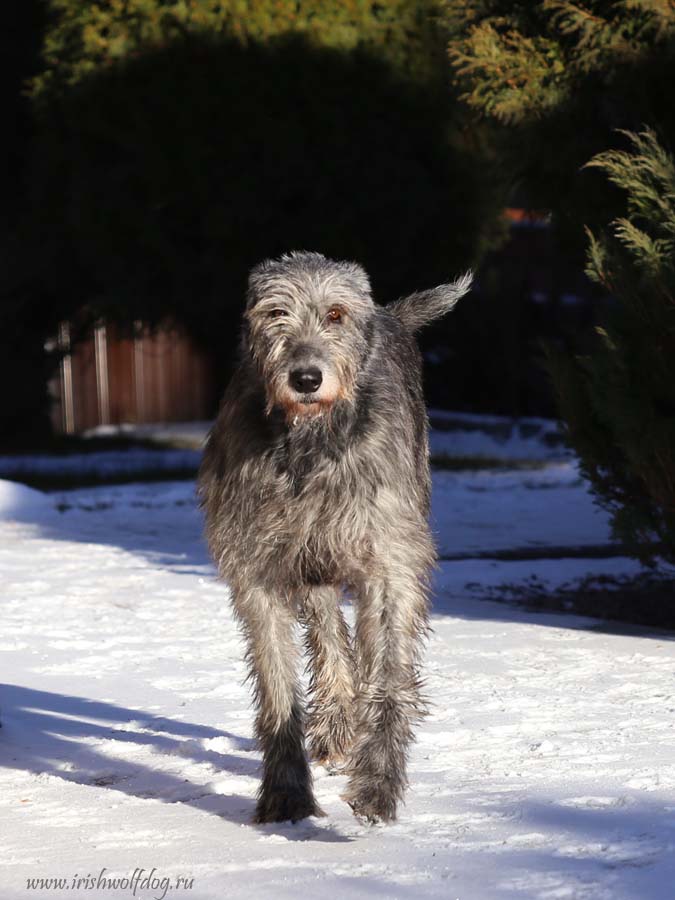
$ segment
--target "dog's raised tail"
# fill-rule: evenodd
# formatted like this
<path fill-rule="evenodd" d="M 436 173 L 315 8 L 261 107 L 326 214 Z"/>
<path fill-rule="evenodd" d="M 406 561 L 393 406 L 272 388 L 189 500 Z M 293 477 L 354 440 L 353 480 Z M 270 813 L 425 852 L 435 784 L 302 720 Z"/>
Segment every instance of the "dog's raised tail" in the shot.
<path fill-rule="evenodd" d="M 473 279 L 473 274 L 470 270 L 450 284 L 443 284 L 425 291 L 417 292 L 397 300 L 386 307 L 392 313 L 411 331 L 415 331 L 430 322 L 442 316 L 453 308 L 460 298 L 470 290 Z"/>

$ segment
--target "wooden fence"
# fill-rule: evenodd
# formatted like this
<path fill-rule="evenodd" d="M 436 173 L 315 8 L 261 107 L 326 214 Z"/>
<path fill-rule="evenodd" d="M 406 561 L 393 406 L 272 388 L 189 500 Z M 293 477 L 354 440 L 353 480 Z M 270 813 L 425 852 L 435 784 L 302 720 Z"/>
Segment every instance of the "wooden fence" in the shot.
<path fill-rule="evenodd" d="M 58 375 L 49 386 L 52 399 L 52 420 L 55 431 L 63 433 L 77 433 L 99 425 L 177 421 L 187 421 L 207 418 L 213 414 L 213 373 L 208 357 L 184 334 L 175 329 L 164 329 L 151 334 L 139 329 L 134 338 L 121 337 L 113 326 L 100 325 L 89 338 L 78 343 L 70 353 L 70 331 L 68 323 L 61 323 L 58 337 L 59 345 L 65 352 Z"/>

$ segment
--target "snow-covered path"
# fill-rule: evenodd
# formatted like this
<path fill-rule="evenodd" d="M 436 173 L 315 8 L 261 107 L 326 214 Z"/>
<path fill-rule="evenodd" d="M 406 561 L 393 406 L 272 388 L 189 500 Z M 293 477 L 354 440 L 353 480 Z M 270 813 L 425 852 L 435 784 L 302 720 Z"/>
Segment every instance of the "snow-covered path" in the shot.
<path fill-rule="evenodd" d="M 411 759 L 411 789 L 399 822 L 392 826 L 362 827 L 339 797 L 345 781 L 316 768 L 316 791 L 327 818 L 290 825 L 251 827 L 259 757 L 251 740 L 252 716 L 239 636 L 201 541 L 199 518 L 188 482 L 90 489 L 45 497 L 25 493 L 0 523 L 0 576 L 3 584 L 0 660 L 2 730 L 0 734 L 0 897 L 59 897 L 58 888 L 27 889 L 27 878 L 65 877 L 70 897 L 133 897 L 131 889 L 73 890 L 72 876 L 113 877 L 156 868 L 154 890 L 137 890 L 136 897 L 235 898 L 373 897 L 384 898 L 610 898 L 614 900 L 671 900 L 675 891 L 675 644 L 669 636 L 572 617 L 534 614 L 479 599 L 481 585 L 516 582 L 534 574 L 555 584 L 581 574 L 635 570 L 628 560 L 457 561 L 444 563 L 438 576 L 426 671 L 433 712 L 423 725 Z M 572 477 L 562 472 L 541 489 L 539 518 L 525 477 L 500 473 L 501 489 L 475 489 L 476 480 L 442 473 L 435 480 L 440 545 L 468 555 L 476 548 L 607 541 L 607 524 Z M 174 886 L 177 876 L 195 879 L 191 889 Z"/>

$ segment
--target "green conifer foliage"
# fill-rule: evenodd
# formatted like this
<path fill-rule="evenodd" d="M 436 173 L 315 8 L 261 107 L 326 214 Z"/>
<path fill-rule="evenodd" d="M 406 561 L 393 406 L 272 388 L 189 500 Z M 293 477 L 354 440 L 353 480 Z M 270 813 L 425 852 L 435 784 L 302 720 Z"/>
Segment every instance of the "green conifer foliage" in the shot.
<path fill-rule="evenodd" d="M 547 0 L 530 3 L 512 3 L 505 0 L 484 0 L 469 4 L 455 0 L 448 0 L 447 15 L 452 35 L 449 47 L 450 57 L 458 77 L 465 87 L 463 98 L 471 107 L 504 123 L 516 123 L 544 114 L 570 100 L 590 74 L 596 73 L 609 84 L 621 67 L 638 64 L 672 40 L 675 30 L 675 5 L 667 0 L 633 0 L 626 2 Z"/>
<path fill-rule="evenodd" d="M 360 49 L 373 53 L 408 74 L 429 78 L 444 52 L 438 26 L 439 0 L 393 0 L 383 3 L 372 0 L 213 0 L 111 0 L 105 3 L 92 3 L 87 0 L 50 0 L 51 22 L 44 45 L 44 71 L 33 80 L 33 92 L 37 96 L 77 83 L 98 70 L 152 48 L 158 49 L 190 36 L 206 35 L 214 39 L 234 39 L 244 46 L 250 43 L 267 43 L 291 34 L 304 37 L 310 45 L 349 51 Z"/>
<path fill-rule="evenodd" d="M 580 261 L 585 251 L 583 223 L 598 227 L 618 213 L 618 194 L 604 181 L 583 170 L 584 163 L 610 146 L 614 129 L 638 131 L 646 121 L 675 143 L 675 110 L 669 86 L 675 81 L 675 4 L 669 0 L 631 0 L 625 3 L 602 0 L 540 0 L 530 3 L 488 0 L 466 3 L 461 0 L 446 0 L 446 24 L 450 36 L 449 55 L 459 95 L 479 119 L 493 122 L 503 168 L 516 183 L 524 187 L 530 206 L 551 210 L 557 234 Z"/>
<path fill-rule="evenodd" d="M 549 350 L 549 362 L 572 443 L 580 455 L 583 471 L 590 479 L 599 502 L 611 511 L 615 536 L 628 543 L 645 562 L 654 555 L 654 542 L 661 542 L 663 555 L 675 562 L 675 161 L 659 142 L 655 133 L 648 129 L 640 133 L 626 133 L 628 150 L 611 150 L 595 156 L 587 166 L 601 170 L 626 195 L 626 212 L 598 235 L 589 232 L 587 275 L 603 286 L 612 298 L 604 325 L 597 329 L 597 342 L 592 354 L 571 359 L 559 351 Z"/>
<path fill-rule="evenodd" d="M 601 0 L 544 0 L 534 3 L 481 0 L 469 4 L 446 0 L 450 58 L 462 98 L 478 117 L 495 122 L 497 145 L 514 182 L 524 184 L 531 204 L 551 210 L 555 229 L 572 257 L 587 243 L 587 273 L 600 286 L 600 326 L 590 349 L 574 358 L 558 346 L 547 348 L 548 363 L 571 438 L 600 503 L 610 508 L 615 533 L 646 560 L 653 556 L 655 541 L 672 561 L 675 557 L 675 166 L 665 146 L 675 146 L 675 111 L 669 86 L 675 81 L 675 5 L 669 0 L 628 0 L 608 3 Z M 627 143 L 624 149 L 612 150 L 618 129 Z"/>

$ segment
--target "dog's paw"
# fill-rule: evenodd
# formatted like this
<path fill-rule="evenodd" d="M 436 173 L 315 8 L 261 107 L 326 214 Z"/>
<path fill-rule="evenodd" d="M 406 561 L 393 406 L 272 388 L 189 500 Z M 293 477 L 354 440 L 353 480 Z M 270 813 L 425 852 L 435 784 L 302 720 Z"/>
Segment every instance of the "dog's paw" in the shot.
<path fill-rule="evenodd" d="M 343 770 L 351 747 L 353 736 L 353 727 L 350 713 L 343 709 L 337 708 L 318 714 L 315 710 L 308 716 L 307 729 L 308 752 L 311 760 L 323 766 L 333 774 Z"/>
<path fill-rule="evenodd" d="M 396 820 L 399 790 L 386 778 L 355 789 L 348 789 L 343 798 L 351 808 L 355 816 L 359 821 L 370 824 L 389 823 Z"/>
<path fill-rule="evenodd" d="M 318 765 L 322 766 L 330 776 L 343 774 L 347 765 L 347 759 L 343 756 L 338 756 L 327 754 L 322 755 L 313 755 L 312 760 Z"/>
<path fill-rule="evenodd" d="M 254 824 L 259 824 L 288 821 L 293 823 L 310 816 L 325 816 L 323 810 L 319 807 L 311 793 L 302 793 L 290 791 L 279 791 L 260 796 L 256 807 L 256 811 L 253 820 Z"/>

